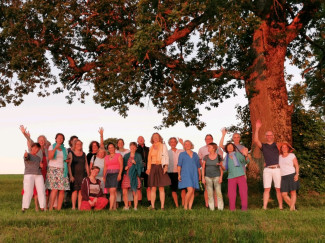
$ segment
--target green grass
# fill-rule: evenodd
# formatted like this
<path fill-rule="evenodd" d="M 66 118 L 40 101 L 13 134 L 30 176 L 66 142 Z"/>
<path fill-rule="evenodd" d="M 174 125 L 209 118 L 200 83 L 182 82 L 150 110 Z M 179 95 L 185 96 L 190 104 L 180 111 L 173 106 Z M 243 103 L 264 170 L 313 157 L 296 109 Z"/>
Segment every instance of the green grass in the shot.
<path fill-rule="evenodd" d="M 202 195 L 195 199 L 193 211 L 185 211 L 181 209 L 174 209 L 172 202 L 167 191 L 166 210 L 149 211 L 143 206 L 137 211 L 121 211 L 111 212 L 107 210 L 96 212 L 83 212 L 66 209 L 50 212 L 34 212 L 32 203 L 30 210 L 25 213 L 21 213 L 21 199 L 22 175 L 2 175 L 0 179 L 0 242 L 87 242 L 91 241 L 116 242 L 307 242 L 325 242 L 325 195 L 298 195 L 298 211 L 291 212 L 287 209 L 281 211 L 277 209 L 275 201 L 270 204 L 271 209 L 266 211 L 260 209 L 262 205 L 262 190 L 260 184 L 249 182 L 249 210 L 245 212 L 237 211 L 232 213 L 227 209 L 228 203 L 226 199 L 226 188 L 223 188 L 226 209 L 222 211 L 211 211 L 204 209 Z"/>

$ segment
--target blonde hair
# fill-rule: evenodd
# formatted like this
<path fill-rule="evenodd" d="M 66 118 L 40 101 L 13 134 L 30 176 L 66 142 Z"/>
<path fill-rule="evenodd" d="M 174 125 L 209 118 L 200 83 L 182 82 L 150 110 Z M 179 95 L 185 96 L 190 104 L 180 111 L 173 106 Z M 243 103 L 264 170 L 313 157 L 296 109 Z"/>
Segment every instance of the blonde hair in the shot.
<path fill-rule="evenodd" d="M 101 148 L 99 148 L 96 154 L 97 156 L 99 152 L 102 151 L 104 152 L 104 158 L 107 154 L 107 153 L 105 149 Z"/>
<path fill-rule="evenodd" d="M 163 139 L 160 134 L 156 132 L 156 133 L 153 133 L 151 137 L 151 141 L 150 139 L 151 144 L 154 144 L 153 137 L 155 134 L 157 134 L 159 138 L 159 142 L 163 143 Z"/>
<path fill-rule="evenodd" d="M 191 145 L 191 149 L 194 149 L 194 144 L 189 140 L 185 140 L 184 142 L 184 146 L 186 142 L 189 142 Z"/>

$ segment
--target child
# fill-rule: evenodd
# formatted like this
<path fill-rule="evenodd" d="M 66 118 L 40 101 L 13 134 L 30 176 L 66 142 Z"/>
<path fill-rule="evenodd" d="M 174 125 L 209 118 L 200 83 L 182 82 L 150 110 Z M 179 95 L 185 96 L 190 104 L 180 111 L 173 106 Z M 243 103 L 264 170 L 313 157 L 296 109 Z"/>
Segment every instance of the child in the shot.
<path fill-rule="evenodd" d="M 41 147 L 39 143 L 34 143 L 31 147 L 31 151 L 29 154 L 25 150 L 24 159 L 25 166 L 23 188 L 24 186 L 24 193 L 22 201 L 22 212 L 29 208 L 31 200 L 33 196 L 34 183 L 36 188 L 40 206 L 41 210 L 43 211 L 46 205 L 45 187 L 43 178 L 41 170 L 41 159 L 37 155 L 37 154 Z"/>

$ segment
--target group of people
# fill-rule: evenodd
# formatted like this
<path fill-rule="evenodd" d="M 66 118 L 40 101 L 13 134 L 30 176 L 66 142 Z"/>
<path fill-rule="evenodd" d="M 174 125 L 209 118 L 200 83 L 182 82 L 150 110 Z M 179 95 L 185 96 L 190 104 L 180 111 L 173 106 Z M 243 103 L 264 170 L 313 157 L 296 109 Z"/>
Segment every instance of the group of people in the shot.
<path fill-rule="evenodd" d="M 249 162 L 249 157 L 248 149 L 240 143 L 240 134 L 234 133 L 232 137 L 232 141 L 224 145 L 224 140 L 227 130 L 223 129 L 219 146 L 213 142 L 213 137 L 210 133 L 205 136 L 206 145 L 199 149 L 198 153 L 193 151 L 195 145 L 189 140 L 184 140 L 173 137 L 168 139 L 169 151 L 160 133 L 153 133 L 150 140 L 152 147 L 146 147 L 144 137 L 139 136 L 137 142 L 131 142 L 128 149 L 124 148 L 124 139 L 118 139 L 117 144 L 109 143 L 106 150 L 104 146 L 103 128 L 99 128 L 100 142 L 92 141 L 89 146 L 89 152 L 87 156 L 83 151 L 83 143 L 76 136 L 72 136 L 69 141 L 69 148 L 64 147 L 65 136 L 61 133 L 56 134 L 54 144 L 50 144 L 44 135 L 39 136 L 35 144 L 31 138 L 29 133 L 24 126 L 20 126 L 21 133 L 26 137 L 29 151 L 24 153 L 25 169 L 24 178 L 22 210 L 27 210 L 34 195 L 36 208 L 43 210 L 61 210 L 64 198 L 71 197 L 72 209 L 87 210 L 103 210 L 109 202 L 109 210 L 117 210 L 118 202 L 123 200 L 124 204 L 123 210 L 129 210 L 133 200 L 133 209 L 137 211 L 139 202 L 142 201 L 142 187 L 146 188 L 146 195 L 150 210 L 155 210 L 156 195 L 158 187 L 161 211 L 165 206 L 165 187 L 170 186 L 172 197 L 176 207 L 179 207 L 178 195 L 179 191 L 181 195 L 181 204 L 185 210 L 191 210 L 196 195 L 195 191 L 200 189 L 200 181 L 204 186 L 205 206 L 211 210 L 218 209 L 223 211 L 224 205 L 221 187 L 224 172 L 227 172 L 228 186 L 229 210 L 236 210 L 236 205 L 237 187 L 238 187 L 242 210 L 247 210 L 248 202 L 248 191 L 246 175 L 246 167 Z M 290 144 L 286 142 L 275 144 L 272 131 L 265 132 L 266 143 L 262 143 L 259 139 L 259 130 L 262 125 L 258 120 L 254 138 L 254 142 L 261 148 L 265 161 L 265 167 L 263 173 L 264 194 L 263 199 L 263 209 L 267 208 L 271 186 L 273 179 L 280 210 L 283 208 L 283 198 L 291 210 L 295 210 L 296 192 L 299 188 L 299 166 Z M 182 148 L 176 148 L 179 142 Z"/>

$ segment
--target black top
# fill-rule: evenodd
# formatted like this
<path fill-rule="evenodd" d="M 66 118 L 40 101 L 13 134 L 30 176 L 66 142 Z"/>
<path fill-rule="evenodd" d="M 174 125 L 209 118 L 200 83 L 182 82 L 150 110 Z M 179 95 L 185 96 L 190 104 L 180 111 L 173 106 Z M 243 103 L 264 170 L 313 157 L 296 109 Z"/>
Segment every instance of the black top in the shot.
<path fill-rule="evenodd" d="M 87 156 L 87 160 L 88 166 L 90 166 L 90 162 L 92 157 L 95 155 L 95 157 L 97 153 L 88 153 Z"/>
<path fill-rule="evenodd" d="M 146 147 L 144 144 L 143 148 L 141 145 L 138 145 L 136 152 L 140 154 L 141 155 L 144 169 L 145 171 L 147 168 L 147 164 L 149 151 L 149 147 Z"/>
<path fill-rule="evenodd" d="M 276 143 L 272 143 L 271 145 L 264 143 L 262 145 L 261 151 L 262 150 L 264 158 L 266 165 L 267 166 L 278 165 L 279 163 L 279 151 L 277 147 Z"/>

